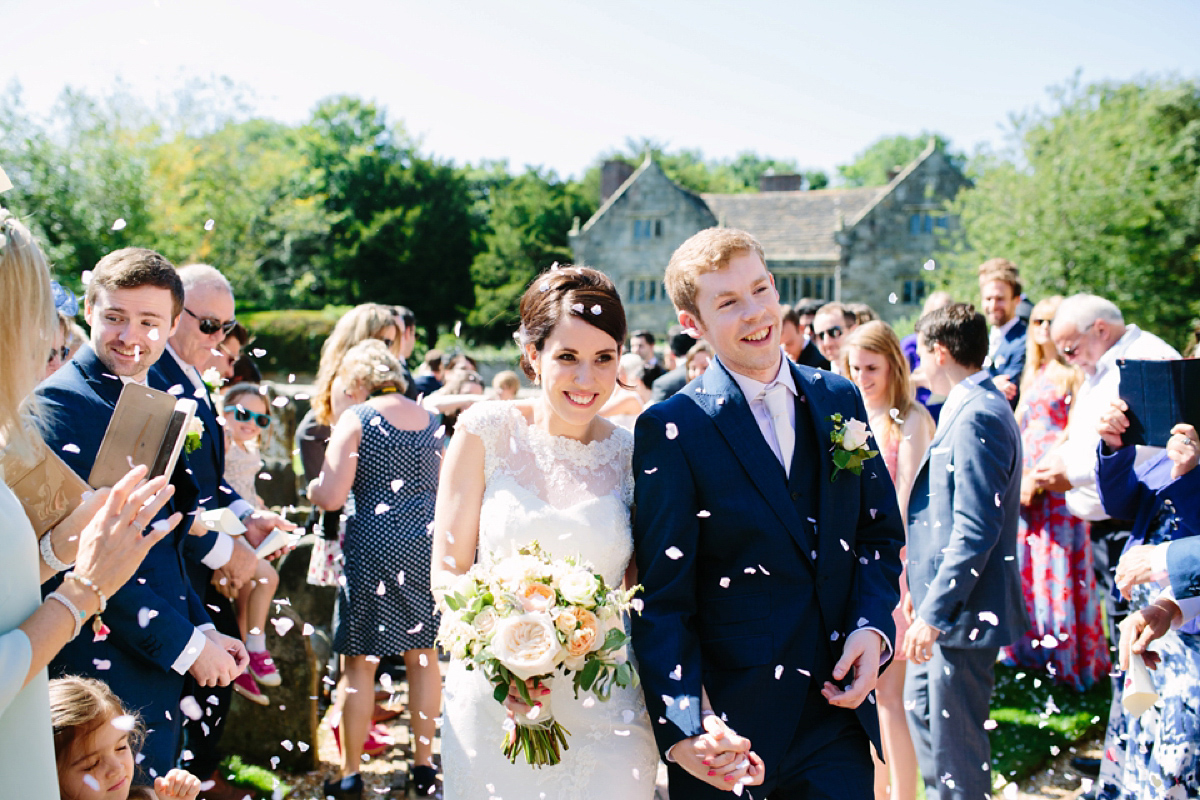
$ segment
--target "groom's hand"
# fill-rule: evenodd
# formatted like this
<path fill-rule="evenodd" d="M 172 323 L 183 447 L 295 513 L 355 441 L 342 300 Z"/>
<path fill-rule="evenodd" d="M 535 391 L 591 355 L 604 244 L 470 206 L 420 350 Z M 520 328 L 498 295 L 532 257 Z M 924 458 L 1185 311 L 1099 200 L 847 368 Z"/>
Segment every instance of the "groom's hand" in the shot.
<path fill-rule="evenodd" d="M 750 749 L 750 741 L 736 733 L 720 717 L 710 713 L 702 721 L 707 733 L 682 740 L 671 748 L 669 755 L 676 763 L 695 778 L 725 791 L 733 791 L 738 785 L 757 785 L 762 783 L 765 772 L 761 758 Z"/>
<path fill-rule="evenodd" d="M 878 678 L 883 640 L 878 632 L 868 629 L 860 629 L 853 632 L 846 640 L 842 656 L 834 667 L 832 675 L 835 680 L 840 681 L 853 669 L 854 673 L 853 683 L 843 690 L 827 680 L 822 689 L 822 694 L 831 705 L 851 709 L 857 708 L 875 687 Z"/>

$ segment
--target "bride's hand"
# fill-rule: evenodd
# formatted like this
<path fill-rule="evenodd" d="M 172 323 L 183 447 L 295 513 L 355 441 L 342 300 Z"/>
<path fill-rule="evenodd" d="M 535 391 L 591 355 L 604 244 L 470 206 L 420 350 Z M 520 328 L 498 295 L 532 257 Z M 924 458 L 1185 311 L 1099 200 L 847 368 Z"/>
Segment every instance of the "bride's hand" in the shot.
<path fill-rule="evenodd" d="M 527 716 L 533 707 L 526 703 L 515 681 L 510 684 L 508 696 L 504 700 L 503 704 L 511 718 L 518 714 Z M 549 695 L 552 691 L 541 684 L 535 679 L 527 679 L 524 683 L 529 696 L 535 699 L 534 706 L 542 706 L 539 699 Z"/>

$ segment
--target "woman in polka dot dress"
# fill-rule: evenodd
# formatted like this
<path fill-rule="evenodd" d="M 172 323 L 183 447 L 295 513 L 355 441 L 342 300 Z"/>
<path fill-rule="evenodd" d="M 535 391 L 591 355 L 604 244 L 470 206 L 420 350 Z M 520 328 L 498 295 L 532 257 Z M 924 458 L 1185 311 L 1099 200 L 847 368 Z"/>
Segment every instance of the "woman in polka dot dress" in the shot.
<path fill-rule="evenodd" d="M 340 509 L 349 498 L 344 549 L 344 582 L 339 588 L 338 613 L 334 622 L 333 649 L 344 655 L 348 689 L 343 711 L 341 780 L 326 784 L 325 797 L 361 797 L 363 784 L 358 772 L 371 718 L 377 657 L 403 653 L 409 682 L 411 726 L 415 738 L 413 779 L 418 795 L 428 795 L 436 788 L 431 749 L 441 700 L 441 682 L 434 643 L 438 624 L 429 587 L 431 534 L 441 450 L 433 417 L 402 394 L 405 385 L 397 362 L 382 342 L 369 339 L 348 350 L 338 374 L 343 385 L 368 397 L 342 414 L 332 432 L 321 475 L 309 485 L 308 496 L 319 508 Z"/>

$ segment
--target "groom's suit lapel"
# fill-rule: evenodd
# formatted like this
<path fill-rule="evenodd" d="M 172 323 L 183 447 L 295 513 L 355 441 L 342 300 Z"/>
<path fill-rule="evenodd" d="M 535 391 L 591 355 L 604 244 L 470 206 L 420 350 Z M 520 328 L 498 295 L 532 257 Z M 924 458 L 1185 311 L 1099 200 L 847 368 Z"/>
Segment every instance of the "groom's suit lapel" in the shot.
<path fill-rule="evenodd" d="M 802 369 L 792 364 L 793 375 L 804 399 L 798 398 L 797 428 L 804 413 L 812 420 L 816 441 L 808 453 L 801 454 L 798 447 L 794 457 L 791 474 L 795 479 L 802 469 L 817 470 L 816 527 L 817 546 L 821 563 L 836 563 L 837 549 L 843 546 L 842 537 L 833 535 L 834 531 L 846 528 L 844 522 L 838 523 L 838 515 L 846 513 L 844 508 L 839 509 L 833 495 L 836 486 L 832 479 L 831 434 L 833 430 L 832 416 L 840 411 L 823 377 L 824 371 L 813 368 Z M 850 480 L 854 476 L 847 474 L 842 480 Z M 810 462 L 804 465 L 800 459 L 806 459 Z M 828 532 L 822 537 L 822 531 Z"/>
<path fill-rule="evenodd" d="M 802 520 L 789 493 L 789 487 L 781 464 L 765 440 L 749 406 L 749 402 L 737 384 L 720 363 L 716 362 L 703 376 L 701 385 L 692 393 L 693 401 L 713 419 L 718 430 L 750 477 L 752 483 L 789 532 L 806 559 L 811 561 L 811 542 L 805 531 Z"/>

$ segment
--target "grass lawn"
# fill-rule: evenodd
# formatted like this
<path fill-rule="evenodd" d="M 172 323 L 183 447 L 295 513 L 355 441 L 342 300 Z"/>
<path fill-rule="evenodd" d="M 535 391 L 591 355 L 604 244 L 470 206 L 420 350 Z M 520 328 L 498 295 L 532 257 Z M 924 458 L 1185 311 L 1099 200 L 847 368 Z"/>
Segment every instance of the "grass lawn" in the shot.
<path fill-rule="evenodd" d="M 287 796 L 291 788 L 274 773 L 268 769 L 244 762 L 239 756 L 234 755 L 222 760 L 219 771 L 235 785 L 258 792 L 261 797 L 281 800 Z"/>
<path fill-rule="evenodd" d="M 997 665 L 991 717 L 997 724 L 991 735 L 993 769 L 997 784 L 1022 780 L 1039 769 L 1044 763 L 1082 738 L 1102 732 L 1107 721 L 1111 692 L 1110 684 L 1106 681 L 1083 693 L 1050 683 L 1042 672 Z"/>

